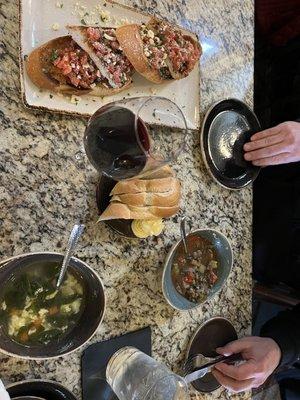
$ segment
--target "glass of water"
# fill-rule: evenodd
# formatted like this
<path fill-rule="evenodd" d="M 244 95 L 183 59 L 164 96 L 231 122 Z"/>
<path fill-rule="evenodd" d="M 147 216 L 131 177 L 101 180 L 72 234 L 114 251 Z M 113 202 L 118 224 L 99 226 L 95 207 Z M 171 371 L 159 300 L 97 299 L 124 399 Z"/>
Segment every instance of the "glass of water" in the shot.
<path fill-rule="evenodd" d="M 115 353 L 111 358 L 108 363 L 106 371 L 106 377 L 107 381 L 119 399 L 120 400 L 186 400 L 190 399 L 188 391 L 187 385 L 183 378 L 173 373 L 164 365 L 158 362 L 149 356 L 133 347 L 124 347 Z"/>

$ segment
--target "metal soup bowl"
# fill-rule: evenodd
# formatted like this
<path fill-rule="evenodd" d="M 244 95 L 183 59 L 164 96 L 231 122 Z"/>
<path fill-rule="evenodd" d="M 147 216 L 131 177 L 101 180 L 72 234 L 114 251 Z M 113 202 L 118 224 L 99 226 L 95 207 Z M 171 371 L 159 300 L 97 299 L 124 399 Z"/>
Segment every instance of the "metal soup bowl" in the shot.
<path fill-rule="evenodd" d="M 183 240 L 178 241 L 171 249 L 168 254 L 164 266 L 162 281 L 162 288 L 164 296 L 167 302 L 175 309 L 183 311 L 186 311 L 194 309 L 198 307 L 206 301 L 212 298 L 215 294 L 219 292 L 224 285 L 230 273 L 232 267 L 233 259 L 232 249 L 228 239 L 224 235 L 217 231 L 212 229 L 200 229 L 189 233 L 187 239 L 191 235 L 195 235 L 206 239 L 210 241 L 216 250 L 219 262 L 218 271 L 218 280 L 210 290 L 209 294 L 206 300 L 200 303 L 195 303 L 191 302 L 179 293 L 174 286 L 172 278 L 172 270 L 174 262 L 174 258 L 177 250 L 182 241 Z"/>

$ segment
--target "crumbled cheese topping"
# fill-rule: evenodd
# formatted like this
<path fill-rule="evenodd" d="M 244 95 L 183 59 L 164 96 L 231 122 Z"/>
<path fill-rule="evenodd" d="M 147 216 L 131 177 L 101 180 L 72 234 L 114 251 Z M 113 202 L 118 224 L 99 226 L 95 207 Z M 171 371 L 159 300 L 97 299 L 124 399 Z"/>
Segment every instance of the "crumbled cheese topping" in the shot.
<path fill-rule="evenodd" d="M 153 39 L 155 35 L 154 36 L 154 32 L 152 30 L 148 30 L 147 36 L 152 39 Z"/>
<path fill-rule="evenodd" d="M 104 32 L 104 36 L 103 34 L 104 38 L 106 38 L 106 39 L 111 41 L 115 40 L 115 38 L 105 33 Z"/>
<path fill-rule="evenodd" d="M 123 18 L 117 19 L 113 16 L 111 14 L 104 6 L 99 4 L 95 6 L 90 8 L 79 1 L 75 3 L 72 14 L 78 17 L 81 23 L 81 24 L 91 26 L 111 26 L 109 27 L 126 25 L 131 23 L 127 18 Z"/>
<path fill-rule="evenodd" d="M 53 23 L 52 26 L 52 30 L 56 31 L 60 29 L 60 27 L 59 23 Z"/>
<path fill-rule="evenodd" d="M 97 5 L 91 8 L 88 8 L 88 6 L 79 2 L 76 2 L 72 14 L 78 17 L 82 24 L 91 26 L 92 25 L 106 25 L 111 19 L 110 12 L 106 10 L 105 10 L 99 5 Z"/>
<path fill-rule="evenodd" d="M 76 104 L 77 105 L 81 100 L 81 98 L 77 96 L 73 95 L 72 95 L 70 100 L 72 104 Z"/>

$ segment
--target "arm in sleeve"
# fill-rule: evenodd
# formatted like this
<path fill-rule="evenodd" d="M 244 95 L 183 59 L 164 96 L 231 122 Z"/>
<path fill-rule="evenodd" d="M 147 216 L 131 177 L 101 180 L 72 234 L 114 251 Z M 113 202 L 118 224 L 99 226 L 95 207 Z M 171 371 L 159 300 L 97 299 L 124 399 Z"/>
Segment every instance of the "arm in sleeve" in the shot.
<path fill-rule="evenodd" d="M 300 303 L 292 309 L 281 312 L 275 317 L 265 323 L 261 330 L 261 336 L 266 337 L 272 338 L 279 346 L 281 350 L 282 354 L 280 365 L 292 364 L 300 360 Z"/>

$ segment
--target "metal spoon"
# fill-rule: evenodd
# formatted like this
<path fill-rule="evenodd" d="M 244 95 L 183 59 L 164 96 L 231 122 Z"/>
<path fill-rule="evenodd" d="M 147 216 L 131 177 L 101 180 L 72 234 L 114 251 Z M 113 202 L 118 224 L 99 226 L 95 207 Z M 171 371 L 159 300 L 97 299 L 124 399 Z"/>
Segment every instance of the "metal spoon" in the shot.
<path fill-rule="evenodd" d="M 190 257 L 187 245 L 187 241 L 185 225 L 186 218 L 185 216 L 181 218 L 180 227 L 181 237 L 183 242 L 185 254 L 187 259 Z"/>
<path fill-rule="evenodd" d="M 65 254 L 60 272 L 57 282 L 56 287 L 56 291 L 59 289 L 64 279 L 69 262 L 74 252 L 77 245 L 79 239 L 83 231 L 85 226 L 80 224 L 75 224 L 71 232 L 68 243 L 67 250 Z"/>

